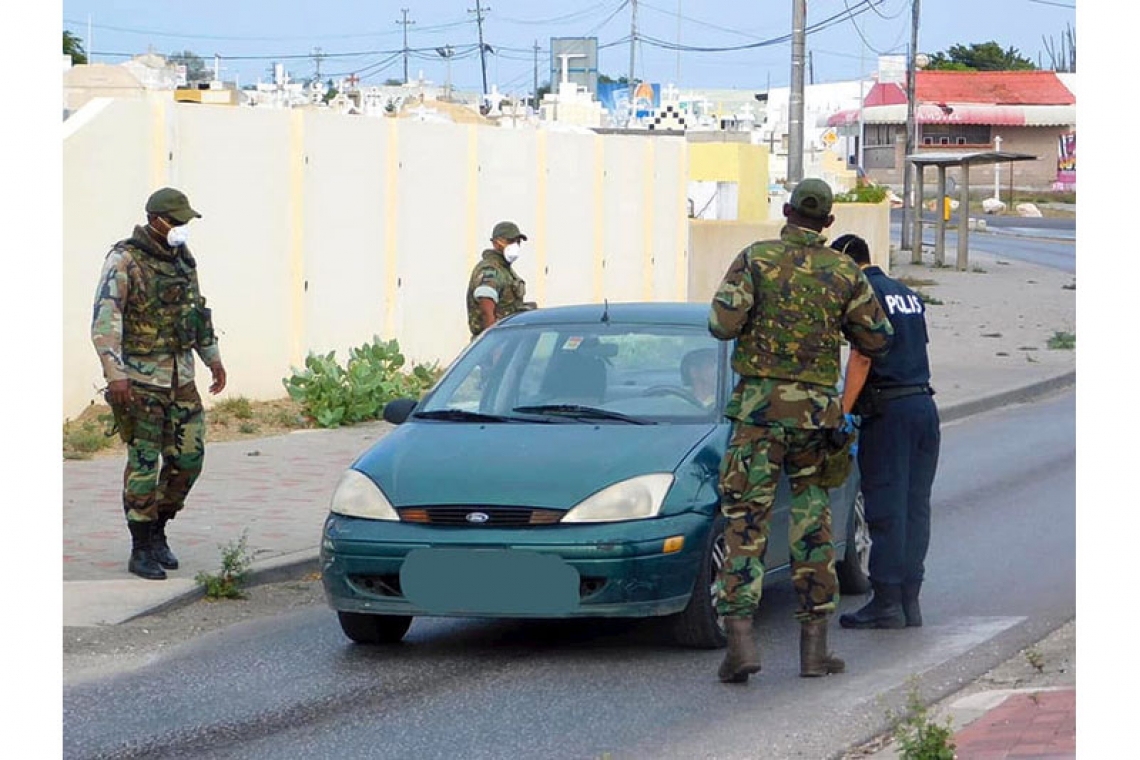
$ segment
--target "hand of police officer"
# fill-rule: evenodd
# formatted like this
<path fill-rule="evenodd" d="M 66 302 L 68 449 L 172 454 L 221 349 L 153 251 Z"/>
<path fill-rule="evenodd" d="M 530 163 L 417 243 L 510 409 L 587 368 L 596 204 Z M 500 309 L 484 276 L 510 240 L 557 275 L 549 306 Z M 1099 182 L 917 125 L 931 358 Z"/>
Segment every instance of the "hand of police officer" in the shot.
<path fill-rule="evenodd" d="M 853 413 L 844 413 L 844 420 L 841 428 L 844 433 L 849 434 L 855 432 L 856 428 Z"/>
<path fill-rule="evenodd" d="M 130 381 L 126 379 L 108 382 L 108 391 L 109 401 L 112 405 L 119 406 L 126 406 L 133 400 L 133 396 L 130 385 Z"/>
<path fill-rule="evenodd" d="M 220 362 L 209 367 L 211 372 L 213 381 L 209 388 L 210 394 L 218 394 L 226 387 L 226 372 L 223 365 Z"/>

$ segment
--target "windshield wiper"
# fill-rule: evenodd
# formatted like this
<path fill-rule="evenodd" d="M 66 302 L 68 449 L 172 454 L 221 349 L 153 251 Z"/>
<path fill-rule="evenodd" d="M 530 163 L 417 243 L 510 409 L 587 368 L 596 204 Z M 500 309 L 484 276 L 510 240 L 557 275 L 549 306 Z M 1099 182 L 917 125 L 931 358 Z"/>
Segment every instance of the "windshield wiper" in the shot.
<path fill-rule="evenodd" d="M 611 420 L 640 425 L 656 424 L 655 422 L 608 410 L 587 406 L 572 404 L 549 404 L 517 407 L 511 411 L 523 413 L 546 414 L 564 416 L 581 419 Z"/>
<path fill-rule="evenodd" d="M 520 421 L 516 418 L 499 415 L 476 412 L 461 409 L 447 408 L 443 409 L 413 412 L 412 416 L 419 419 L 426 419 L 475 422 L 489 422 L 498 423 Z"/>

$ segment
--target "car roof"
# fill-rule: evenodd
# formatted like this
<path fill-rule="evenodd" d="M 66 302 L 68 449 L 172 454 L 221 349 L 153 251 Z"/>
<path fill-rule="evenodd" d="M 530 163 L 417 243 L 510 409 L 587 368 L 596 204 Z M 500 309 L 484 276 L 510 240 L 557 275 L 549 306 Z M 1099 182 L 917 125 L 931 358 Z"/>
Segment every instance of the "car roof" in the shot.
<path fill-rule="evenodd" d="M 591 324 L 606 321 L 612 324 L 651 325 L 674 325 L 707 328 L 708 323 L 709 307 L 706 303 L 666 302 L 584 304 L 541 308 L 516 314 L 502 321 L 503 326 L 528 326 L 570 324 Z"/>

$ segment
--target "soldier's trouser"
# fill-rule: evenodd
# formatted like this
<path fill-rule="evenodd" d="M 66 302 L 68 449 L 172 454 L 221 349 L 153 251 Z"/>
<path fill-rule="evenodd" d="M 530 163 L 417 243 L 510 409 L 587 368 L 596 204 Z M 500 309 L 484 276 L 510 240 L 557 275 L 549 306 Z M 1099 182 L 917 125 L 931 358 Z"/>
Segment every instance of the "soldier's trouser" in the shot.
<path fill-rule="evenodd" d="M 871 581 L 880 584 L 921 583 L 924 577 L 924 562 L 930 539 L 930 497 L 940 449 L 939 417 L 935 403 L 929 395 L 921 394 L 886 401 L 882 414 L 863 420 L 860 428 L 858 458 L 865 502 L 865 513 L 872 541 L 869 568 Z"/>
<path fill-rule="evenodd" d="M 825 431 L 734 423 L 732 438 L 720 468 L 721 510 L 727 520 L 725 531 L 726 557 L 716 584 L 718 613 L 727 616 L 752 616 L 759 602 L 764 573 L 763 560 L 768 538 L 773 504 L 781 470 L 787 470 L 792 495 L 788 529 L 793 585 L 798 601 L 796 617 L 800 622 L 825 617 L 836 609 L 839 596 L 832 539 L 830 501 L 826 490 L 818 483 L 820 468 L 826 454 Z"/>
<path fill-rule="evenodd" d="M 186 497 L 201 471 L 204 457 L 204 412 L 200 396 L 193 382 L 180 387 L 172 398 L 170 389 L 153 387 L 131 382 L 131 388 L 135 398 L 130 410 L 134 425 L 124 475 L 123 506 L 128 521 L 147 521 L 172 518 L 184 505 Z"/>

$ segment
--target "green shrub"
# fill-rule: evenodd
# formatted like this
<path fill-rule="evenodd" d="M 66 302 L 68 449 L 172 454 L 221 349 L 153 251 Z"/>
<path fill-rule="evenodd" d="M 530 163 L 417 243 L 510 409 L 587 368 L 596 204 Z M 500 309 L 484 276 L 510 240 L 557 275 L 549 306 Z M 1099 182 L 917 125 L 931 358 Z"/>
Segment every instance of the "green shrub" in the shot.
<path fill-rule="evenodd" d="M 834 195 L 834 202 L 839 203 L 870 203 L 874 204 L 879 203 L 887 198 L 887 187 L 879 185 L 861 185 L 845 193 L 839 193 Z"/>
<path fill-rule="evenodd" d="M 291 398 L 301 404 L 304 413 L 322 427 L 336 427 L 378 418 L 387 402 L 400 397 L 418 398 L 433 385 L 441 372 L 437 365 L 414 365 L 408 373 L 403 370 L 406 361 L 395 339 L 384 341 L 375 336 L 373 341 L 352 349 L 346 366 L 337 362 L 334 351 L 324 355 L 309 354 L 303 370 L 294 370 L 292 376 L 282 381 Z"/>
<path fill-rule="evenodd" d="M 223 413 L 231 414 L 238 419 L 248 420 L 252 418 L 254 414 L 250 400 L 243 396 L 239 396 L 220 401 L 214 406 L 214 410 Z"/>
<path fill-rule="evenodd" d="M 78 422 L 65 421 L 63 432 L 63 442 L 64 458 L 79 459 L 89 458 L 92 453 L 110 447 L 114 440 L 106 434 L 109 429 L 110 415 L 105 415 L 96 422 L 89 420 Z"/>

